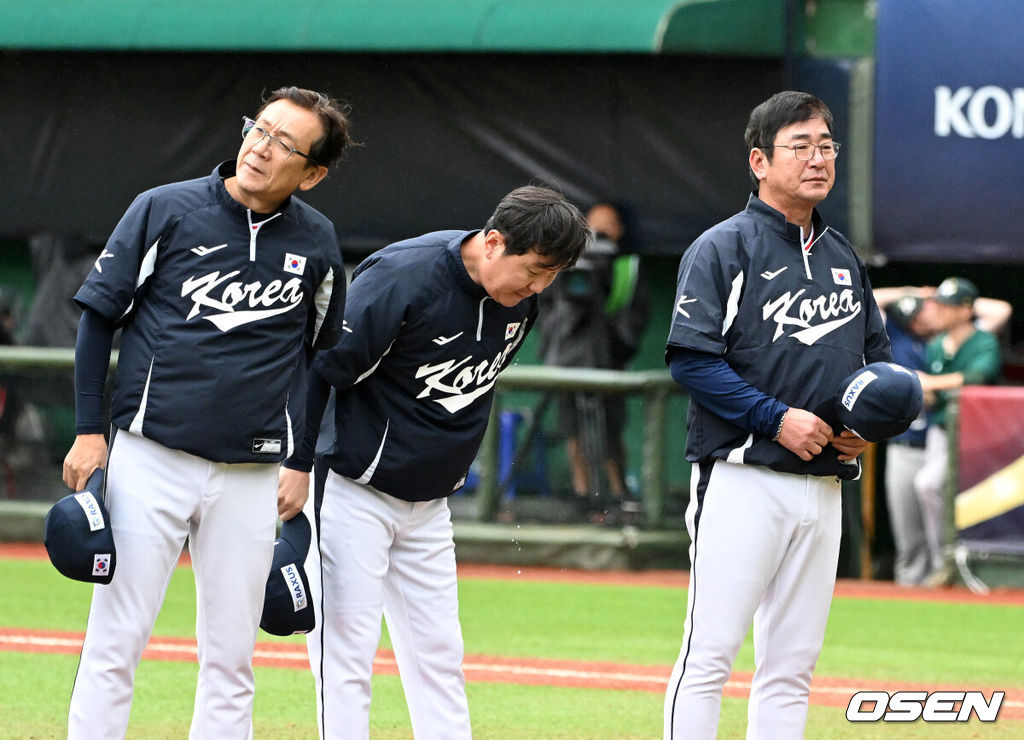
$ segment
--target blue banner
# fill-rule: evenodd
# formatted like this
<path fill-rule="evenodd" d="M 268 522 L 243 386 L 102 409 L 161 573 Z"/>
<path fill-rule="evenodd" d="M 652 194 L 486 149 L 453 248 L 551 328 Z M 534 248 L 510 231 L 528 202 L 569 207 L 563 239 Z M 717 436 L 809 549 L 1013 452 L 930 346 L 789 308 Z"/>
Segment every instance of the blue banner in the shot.
<path fill-rule="evenodd" d="M 898 260 L 1004 263 L 1024 263 L 1024 52 L 1024 3 L 1014 0 L 881 0 L 877 19 L 875 129 L 873 180 L 874 247 L 883 255 Z"/>

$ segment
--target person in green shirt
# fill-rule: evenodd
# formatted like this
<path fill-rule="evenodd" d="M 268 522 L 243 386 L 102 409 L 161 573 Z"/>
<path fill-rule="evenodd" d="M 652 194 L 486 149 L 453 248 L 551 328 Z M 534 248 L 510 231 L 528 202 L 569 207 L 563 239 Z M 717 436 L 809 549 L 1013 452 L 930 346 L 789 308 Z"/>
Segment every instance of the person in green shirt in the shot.
<path fill-rule="evenodd" d="M 947 408 L 950 392 L 967 385 L 982 385 L 994 383 L 998 379 L 1001 369 L 1001 355 L 997 338 L 991 333 L 977 328 L 974 319 L 974 304 L 980 294 L 975 285 L 964 277 L 950 277 L 941 283 L 930 300 L 935 301 L 937 324 L 942 330 L 926 347 L 926 371 L 919 371 L 928 411 L 929 424 L 925 446 L 924 462 L 914 479 L 914 487 L 921 506 L 932 571 L 923 583 L 933 587 L 948 584 L 951 576 L 944 559 L 946 495 L 945 491 L 948 457 L 948 437 L 946 429 Z"/>

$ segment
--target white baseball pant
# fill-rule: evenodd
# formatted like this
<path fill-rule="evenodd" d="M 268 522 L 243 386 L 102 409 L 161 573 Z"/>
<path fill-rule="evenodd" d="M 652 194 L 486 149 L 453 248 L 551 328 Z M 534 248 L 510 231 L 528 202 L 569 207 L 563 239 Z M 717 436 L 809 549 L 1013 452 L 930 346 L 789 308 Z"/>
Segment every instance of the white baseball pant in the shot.
<path fill-rule="evenodd" d="M 943 426 L 932 425 L 927 430 L 923 464 L 914 478 L 914 486 L 921 508 L 929 556 L 929 563 L 932 573 L 942 571 L 945 561 L 946 521 L 946 482 L 948 474 L 949 445 L 948 434 Z"/>
<path fill-rule="evenodd" d="M 329 471 L 320 513 L 321 595 L 317 599 L 317 626 L 306 638 L 317 691 L 318 723 L 321 738 L 333 740 L 366 740 L 369 736 L 372 667 L 381 636 L 382 613 L 387 624 L 409 710 L 414 735 L 417 740 L 461 740 L 472 736 L 462 668 L 463 644 L 459 620 L 456 565 L 450 513 L 445 498 L 411 504 Z"/>
<path fill-rule="evenodd" d="M 68 728 L 69 740 L 123 739 L 128 724 L 137 667 L 162 604 L 167 587 L 187 536 L 196 580 L 199 675 L 189 738 L 217 740 L 252 737 L 251 719 L 254 691 L 252 658 L 273 551 L 277 519 L 278 464 L 227 464 L 211 462 L 121 430 L 112 441 L 106 476 L 106 497 L 117 554 L 116 570 L 110 585 L 95 585 L 86 634 L 71 700 Z"/>
<path fill-rule="evenodd" d="M 841 485 L 839 479 L 781 473 L 762 467 L 716 462 L 711 466 L 694 465 L 691 497 L 685 518 L 690 536 L 691 571 L 683 643 L 667 688 L 664 715 L 665 740 L 714 740 L 717 731 L 722 691 L 752 620 L 754 629 L 755 669 L 748 707 L 747 740 L 797 739 L 803 737 L 812 673 L 822 647 L 836 574 L 841 532 Z"/>
<path fill-rule="evenodd" d="M 894 580 L 901 585 L 919 585 L 925 580 L 931 569 L 930 552 L 926 536 L 923 510 L 915 489 L 914 480 L 918 472 L 925 464 L 925 449 L 890 441 L 887 446 L 885 477 L 886 497 L 895 547 Z"/>

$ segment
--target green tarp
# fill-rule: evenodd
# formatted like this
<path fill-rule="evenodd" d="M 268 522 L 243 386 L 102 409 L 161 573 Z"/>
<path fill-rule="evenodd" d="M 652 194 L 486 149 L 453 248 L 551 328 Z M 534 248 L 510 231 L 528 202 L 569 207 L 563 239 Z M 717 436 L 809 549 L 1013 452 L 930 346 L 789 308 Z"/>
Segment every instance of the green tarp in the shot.
<path fill-rule="evenodd" d="M 0 48 L 46 50 L 255 51 L 559 52 L 720 54 L 734 56 L 780 56 L 785 42 L 785 3 L 777 0 L 455 0 L 87 0 L 0 0 Z"/>

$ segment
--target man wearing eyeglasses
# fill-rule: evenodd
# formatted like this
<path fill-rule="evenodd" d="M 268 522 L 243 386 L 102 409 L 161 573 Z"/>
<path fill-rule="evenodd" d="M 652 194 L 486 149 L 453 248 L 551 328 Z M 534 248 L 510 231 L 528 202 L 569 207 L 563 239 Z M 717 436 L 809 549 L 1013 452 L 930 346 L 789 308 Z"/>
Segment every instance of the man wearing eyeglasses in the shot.
<path fill-rule="evenodd" d="M 756 668 L 749 699 L 747 738 L 803 738 L 811 676 L 823 642 L 837 566 L 841 528 L 840 483 L 860 474 L 859 456 L 868 443 L 839 426 L 832 407 L 842 380 L 866 363 L 891 360 L 888 340 L 863 264 L 846 238 L 826 225 L 815 208 L 833 187 L 839 143 L 833 139 L 833 116 L 822 100 L 802 92 L 780 92 L 753 109 L 745 132 L 749 171 L 755 186 L 745 210 L 702 234 L 682 256 L 666 358 L 674 378 L 690 392 L 686 457 L 693 463 L 690 501 L 686 515 L 691 569 L 682 649 L 669 682 L 664 711 L 666 740 L 716 737 L 722 689 L 752 621 Z"/>
<path fill-rule="evenodd" d="M 95 468 L 106 468 L 106 499 L 119 563 L 110 585 L 96 586 L 69 712 L 68 738 L 124 738 L 129 719 L 135 672 L 187 537 L 196 579 L 199 675 L 190 734 L 191 738 L 245 738 L 252 737 L 253 653 L 273 551 L 278 516 L 288 520 L 302 504 L 277 498 L 279 463 L 294 449 L 293 431 L 303 427 L 305 366 L 315 350 L 333 345 L 340 333 L 346 283 L 334 228 L 328 219 L 292 195 L 316 187 L 350 142 L 347 117 L 335 102 L 317 92 L 289 86 L 273 92 L 254 119 L 244 119 L 242 145 L 235 160 L 222 163 L 208 177 L 163 186 L 138 195 L 116 227 L 75 299 L 83 310 L 76 347 L 76 439 L 64 462 L 64 482 L 80 491 Z M 103 392 L 114 330 L 123 329 L 111 409 L 110 449 L 104 436 Z"/>

